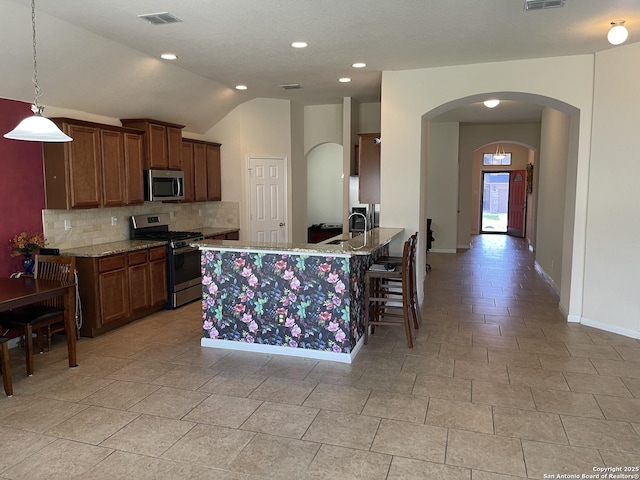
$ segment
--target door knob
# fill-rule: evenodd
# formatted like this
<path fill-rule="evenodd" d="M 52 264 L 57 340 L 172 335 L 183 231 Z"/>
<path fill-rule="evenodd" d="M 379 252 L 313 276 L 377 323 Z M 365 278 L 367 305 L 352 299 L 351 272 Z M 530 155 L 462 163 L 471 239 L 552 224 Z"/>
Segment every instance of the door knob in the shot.
<path fill-rule="evenodd" d="M 279 223 L 280 228 L 281 227 L 285 226 L 285 223 L 281 222 L 282 223 Z"/>

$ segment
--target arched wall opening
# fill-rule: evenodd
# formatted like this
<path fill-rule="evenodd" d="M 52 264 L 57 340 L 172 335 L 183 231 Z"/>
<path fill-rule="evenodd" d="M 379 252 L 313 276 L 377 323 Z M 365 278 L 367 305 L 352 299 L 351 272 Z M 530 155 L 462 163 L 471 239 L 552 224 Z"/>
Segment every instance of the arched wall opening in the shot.
<path fill-rule="evenodd" d="M 474 165 L 483 149 L 500 142 L 526 146 L 530 151 L 539 153 L 534 172 L 534 184 L 538 193 L 531 201 L 534 212 L 531 222 L 534 231 L 530 242 L 535 249 L 537 270 L 547 279 L 560 296 L 560 308 L 566 316 L 569 312 L 573 258 L 573 240 L 575 217 L 579 130 L 579 109 L 561 101 L 540 95 L 515 92 L 486 92 L 453 100 L 436 107 L 422 116 L 422 172 L 420 202 L 420 233 L 424 239 L 426 218 L 431 218 L 436 240 L 433 251 L 454 253 L 460 248 L 468 248 L 471 233 L 477 233 L 472 227 L 477 208 L 473 200 L 479 194 L 478 167 Z M 478 102 L 489 96 L 538 104 L 544 107 L 540 122 L 531 124 L 470 125 L 447 121 L 438 121 L 442 114 L 458 107 Z"/>
<path fill-rule="evenodd" d="M 307 165 L 307 221 L 309 225 L 324 223 L 341 224 L 343 215 L 343 146 L 335 143 L 322 143 L 312 148 L 306 155 Z"/>

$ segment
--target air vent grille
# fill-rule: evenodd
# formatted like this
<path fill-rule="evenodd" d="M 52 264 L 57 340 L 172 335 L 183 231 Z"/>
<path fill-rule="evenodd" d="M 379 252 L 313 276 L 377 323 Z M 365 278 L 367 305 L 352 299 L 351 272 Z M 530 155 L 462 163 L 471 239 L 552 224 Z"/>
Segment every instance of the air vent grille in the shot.
<path fill-rule="evenodd" d="M 566 0 L 525 0 L 525 10 L 538 10 L 543 9 L 560 7 L 564 6 Z"/>
<path fill-rule="evenodd" d="M 286 84 L 280 85 L 280 87 L 286 90 L 291 90 L 298 89 L 302 88 L 300 84 L 292 83 L 290 84 Z"/>
<path fill-rule="evenodd" d="M 176 17 L 172 14 L 168 12 L 158 12 L 160 13 L 155 13 L 140 15 L 137 17 L 147 21 L 153 25 L 163 25 L 182 22 L 182 20 Z"/>

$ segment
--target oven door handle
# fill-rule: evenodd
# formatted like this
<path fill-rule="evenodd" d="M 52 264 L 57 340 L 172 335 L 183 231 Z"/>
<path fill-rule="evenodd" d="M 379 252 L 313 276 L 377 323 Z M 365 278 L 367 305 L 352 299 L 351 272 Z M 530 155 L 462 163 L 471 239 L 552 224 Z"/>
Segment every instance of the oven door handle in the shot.
<path fill-rule="evenodd" d="M 172 255 L 175 256 L 183 254 L 192 252 L 199 251 L 199 247 L 195 247 L 187 246 L 189 247 L 184 247 L 172 250 Z"/>

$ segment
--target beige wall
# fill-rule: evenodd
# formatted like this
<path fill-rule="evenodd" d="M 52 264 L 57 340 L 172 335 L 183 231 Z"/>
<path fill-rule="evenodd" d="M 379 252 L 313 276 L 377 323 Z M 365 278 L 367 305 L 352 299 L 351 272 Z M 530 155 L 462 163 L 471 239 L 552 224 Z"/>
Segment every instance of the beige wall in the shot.
<path fill-rule="evenodd" d="M 540 123 L 530 123 L 526 124 L 472 125 L 460 125 L 460 152 L 459 156 L 460 172 L 459 204 L 460 216 L 458 223 L 458 247 L 468 248 L 470 243 L 470 234 L 479 232 L 479 205 L 472 200 L 480 196 L 480 180 L 479 173 L 473 177 L 474 156 L 481 152 L 476 152 L 482 148 L 489 148 L 489 151 L 495 151 L 496 145 L 492 142 L 501 142 L 511 145 L 515 148 L 518 144 L 531 147 L 537 151 L 539 147 L 540 137 Z M 533 161 L 529 157 L 525 160 L 519 156 L 520 165 L 523 169 L 529 161 Z M 526 150 L 526 155 L 532 155 L 531 150 Z M 485 146 L 492 144 L 491 148 Z M 525 151 L 520 150 L 524 156 Z"/>
<path fill-rule="evenodd" d="M 640 42 L 596 54 L 592 153 L 588 186 L 589 198 L 586 232 L 584 298 L 582 319 L 585 323 L 601 328 L 615 327 L 622 333 L 634 333 L 640 337 L 640 296 L 638 292 L 638 268 L 640 264 L 640 251 L 638 247 L 640 235 L 640 210 L 637 192 L 640 175 L 640 163 L 638 149 L 638 136 L 640 129 L 640 96 L 638 92 L 638 80 L 640 76 Z"/>
<path fill-rule="evenodd" d="M 578 185 L 587 183 L 590 148 L 590 125 L 593 89 L 593 55 L 540 59 L 393 72 L 383 72 L 382 99 L 382 149 L 381 226 L 403 225 L 407 232 L 420 228 L 421 239 L 425 236 L 424 228 L 419 225 L 428 208 L 420 202 L 421 191 L 427 187 L 426 179 L 415 175 L 422 167 L 422 160 L 426 153 L 422 144 L 424 122 L 456 106 L 480 101 L 490 95 L 496 95 L 504 99 L 521 99 L 576 114 L 580 112 L 579 138 L 574 153 L 576 158 L 574 175 Z M 579 298 L 581 306 L 583 293 L 581 282 L 573 280 L 582 277 L 581 272 L 584 268 L 584 235 L 573 235 L 570 268 L 580 271 L 580 275 L 572 275 L 570 284 L 562 286 L 571 290 L 571 297 Z M 586 217 L 587 190 L 578 188 L 576 192 L 575 217 L 571 211 L 576 232 L 584 232 Z M 400 241 L 392 243 L 392 251 L 399 252 Z M 418 265 L 424 265 L 424 258 L 419 256 Z"/>
<path fill-rule="evenodd" d="M 322 143 L 334 143 L 342 145 L 343 133 L 343 104 L 333 104 L 331 105 L 317 105 L 304 107 L 304 150 L 305 156 L 313 148 Z"/>

